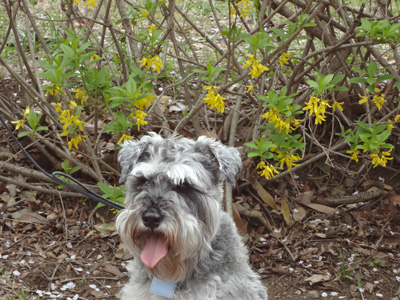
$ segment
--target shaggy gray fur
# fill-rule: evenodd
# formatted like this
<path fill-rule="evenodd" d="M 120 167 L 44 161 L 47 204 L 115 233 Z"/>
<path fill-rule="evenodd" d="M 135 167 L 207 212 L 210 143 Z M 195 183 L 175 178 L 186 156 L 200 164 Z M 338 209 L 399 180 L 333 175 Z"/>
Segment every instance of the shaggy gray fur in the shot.
<path fill-rule="evenodd" d="M 119 213 L 116 221 L 117 229 L 127 249 L 135 257 L 128 265 L 130 280 L 121 291 L 119 297 L 123 300 L 161 300 L 166 298 L 150 293 L 150 287 L 153 276 L 165 281 L 177 283 L 173 300 L 267 300 L 267 290 L 262 284 L 257 273 L 253 272 L 248 263 L 248 253 L 231 218 L 221 208 L 224 180 L 234 185 L 235 176 L 242 164 L 238 151 L 209 138 L 201 137 L 196 141 L 176 136 L 165 139 L 153 132 L 137 141 L 130 140 L 124 143 L 119 154 L 119 161 L 122 167 L 121 181 L 125 182 L 127 194 L 126 201 L 126 208 Z M 167 254 L 154 265 L 145 264 L 141 257 L 148 242 L 154 235 L 158 241 L 165 241 L 167 247 L 163 246 Z"/>

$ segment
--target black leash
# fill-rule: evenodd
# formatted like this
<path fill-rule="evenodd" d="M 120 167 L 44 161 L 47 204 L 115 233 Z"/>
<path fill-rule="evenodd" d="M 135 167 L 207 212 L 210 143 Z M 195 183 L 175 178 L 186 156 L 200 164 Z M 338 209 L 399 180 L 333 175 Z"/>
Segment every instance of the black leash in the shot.
<path fill-rule="evenodd" d="M 51 174 L 46 172 L 43 168 L 39 166 L 36 162 L 29 154 L 21 144 L 11 130 L 4 121 L 0 115 L 0 121 L 5 128 L 22 151 L 26 156 L 34 165 L 38 170 L 57 183 L 63 185 L 67 187 L 71 190 L 75 192 L 79 193 L 85 196 L 90 199 L 103 204 L 117 210 L 121 210 L 125 207 L 123 205 L 113 202 L 108 199 L 103 197 L 89 189 L 77 180 L 71 176 L 62 172 L 55 171 Z M 63 176 L 69 179 L 79 186 L 79 187 L 73 185 L 57 177 L 58 176 Z"/>

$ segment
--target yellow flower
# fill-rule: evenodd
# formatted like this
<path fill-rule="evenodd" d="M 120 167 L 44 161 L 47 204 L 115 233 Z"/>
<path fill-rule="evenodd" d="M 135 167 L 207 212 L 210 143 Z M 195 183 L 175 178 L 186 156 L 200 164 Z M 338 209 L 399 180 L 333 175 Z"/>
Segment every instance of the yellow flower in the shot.
<path fill-rule="evenodd" d="M 309 115 L 312 116 L 314 112 L 315 111 L 316 111 L 319 105 L 319 103 L 320 99 L 316 97 L 312 96 L 310 96 L 310 100 L 309 102 L 305 102 L 306 106 L 301 110 L 309 110 Z"/>
<path fill-rule="evenodd" d="M 279 58 L 279 62 L 281 67 L 283 67 L 284 64 L 287 65 L 289 64 L 288 58 L 294 55 L 291 53 L 287 53 L 283 52 L 281 56 Z"/>
<path fill-rule="evenodd" d="M 267 179 L 274 177 L 274 173 L 277 174 L 279 174 L 279 171 L 276 170 L 274 166 L 270 164 L 266 165 L 267 164 L 263 161 L 261 161 L 257 166 L 257 168 L 263 170 L 257 173 L 263 176 Z"/>
<path fill-rule="evenodd" d="M 85 91 L 84 93 L 81 89 L 77 89 L 73 91 L 77 94 L 75 94 L 75 99 L 83 101 L 84 100 L 86 96 Z"/>
<path fill-rule="evenodd" d="M 346 151 L 346 153 L 352 154 L 351 155 L 350 159 L 355 161 L 357 162 L 359 161 L 358 156 L 359 152 L 357 148 L 354 148 L 356 149 Z"/>
<path fill-rule="evenodd" d="M 90 57 L 90 61 L 92 61 L 96 59 L 101 59 L 101 57 L 95 53 L 96 54 L 94 54 Z"/>
<path fill-rule="evenodd" d="M 24 124 L 24 120 L 20 119 L 22 120 L 12 121 L 11 122 L 11 123 L 16 124 L 16 130 L 18 130 L 21 126 L 22 128 Z"/>
<path fill-rule="evenodd" d="M 72 101 L 69 102 L 69 103 L 72 108 L 75 109 L 77 106 L 76 102 Z"/>
<path fill-rule="evenodd" d="M 321 99 L 320 104 L 316 111 L 322 114 L 325 114 L 327 106 L 328 107 L 332 107 L 329 104 L 329 102 L 327 100 Z"/>
<path fill-rule="evenodd" d="M 97 2 L 94 0 L 87 0 L 87 1 L 84 5 L 84 6 L 89 7 L 90 4 L 93 8 L 95 7 Z"/>
<path fill-rule="evenodd" d="M 69 109 L 67 110 L 63 110 L 59 116 L 61 119 L 68 118 L 69 118 L 70 114 L 70 110 Z"/>
<path fill-rule="evenodd" d="M 147 18 L 149 15 L 149 13 L 148 12 L 144 10 L 140 10 L 139 12 L 145 17 Z"/>
<path fill-rule="evenodd" d="M 74 123 L 77 128 L 78 126 L 80 130 L 83 131 L 83 125 L 81 124 L 86 124 L 86 122 L 84 122 L 80 120 L 79 120 L 78 116 L 74 116 L 71 118 L 73 123 Z"/>
<path fill-rule="evenodd" d="M 294 161 L 300 160 L 302 158 L 296 154 L 291 153 L 287 152 L 289 151 L 282 153 L 278 150 L 277 149 L 278 158 L 280 161 L 280 168 L 282 168 L 284 164 L 286 164 L 288 168 L 288 171 L 290 171 L 293 166 L 299 166 L 299 164 L 295 164 Z"/>
<path fill-rule="evenodd" d="M 324 114 L 316 113 L 315 124 L 322 124 L 322 122 L 326 121 L 326 116 Z"/>
<path fill-rule="evenodd" d="M 61 112 L 62 110 L 62 104 L 60 103 L 52 103 L 53 107 L 54 105 L 56 109 L 56 112 Z"/>
<path fill-rule="evenodd" d="M 318 97 L 311 96 L 309 102 L 305 102 L 306 106 L 302 109 L 305 110 L 309 110 L 309 115 L 312 116 L 314 112 L 316 116 L 315 120 L 315 124 L 322 124 L 323 121 L 326 121 L 326 117 L 325 115 L 326 109 L 327 107 L 331 107 L 328 102 L 327 100 L 316 98 Z"/>
<path fill-rule="evenodd" d="M 246 63 L 242 66 L 243 68 L 247 67 L 251 67 L 252 63 L 256 60 L 254 56 L 255 55 L 250 54 L 246 54 L 246 56 L 250 57 L 250 59 L 246 61 Z"/>
<path fill-rule="evenodd" d="M 250 85 L 248 86 L 244 86 L 247 88 L 247 92 L 251 94 L 252 96 L 253 92 L 255 86 L 254 85 Z"/>
<path fill-rule="evenodd" d="M 136 122 L 138 127 L 138 131 L 140 131 L 140 127 L 141 125 L 143 126 L 147 124 L 147 121 L 144 121 L 144 116 L 145 118 L 148 114 L 140 110 L 136 110 L 135 113 Z"/>
<path fill-rule="evenodd" d="M 155 72 L 160 73 L 160 70 L 163 66 L 162 62 L 159 56 L 157 55 L 153 56 L 155 57 L 146 57 L 141 60 L 137 61 L 140 63 L 141 63 L 141 67 L 145 66 L 145 68 L 149 69 L 152 67 Z"/>
<path fill-rule="evenodd" d="M 141 63 L 141 67 L 145 66 L 148 70 L 151 66 L 152 60 L 153 59 L 149 57 L 145 58 L 147 57 L 143 58 L 144 59 L 140 60 L 136 62 Z"/>
<path fill-rule="evenodd" d="M 204 99 L 203 99 L 205 103 L 206 104 L 210 107 L 208 108 L 211 109 L 216 108 L 217 111 L 221 113 L 224 113 L 224 103 L 223 101 L 227 98 L 222 97 L 217 91 L 215 86 L 204 86 L 204 90 L 205 89 L 209 91 Z"/>
<path fill-rule="evenodd" d="M 332 106 L 332 108 L 334 111 L 337 107 L 340 111 L 343 111 L 343 107 L 341 106 L 345 103 L 343 102 L 336 102 L 336 100 Z"/>
<path fill-rule="evenodd" d="M 146 25 L 147 28 L 148 26 L 148 32 L 153 32 L 157 30 L 157 26 L 153 24 L 154 25 Z"/>
<path fill-rule="evenodd" d="M 145 106 L 146 110 L 150 105 L 151 102 L 152 104 L 154 97 L 155 99 L 155 95 L 150 95 L 145 97 L 138 99 L 140 100 L 135 100 L 134 103 L 135 107 L 136 107 L 142 110 Z M 134 96 L 139 98 L 142 95 L 138 94 L 134 94 L 136 95 Z"/>
<path fill-rule="evenodd" d="M 63 130 L 65 131 L 74 123 L 77 128 L 78 126 L 80 130 L 83 131 L 83 127 L 82 124 L 86 124 L 86 122 L 81 121 L 78 116 L 71 116 L 71 114 L 70 110 L 64 110 L 59 116 L 61 125 L 62 124 L 64 124 L 63 126 Z"/>
<path fill-rule="evenodd" d="M 74 4 L 77 5 L 78 5 L 79 2 L 81 2 L 81 0 L 74 0 Z"/>
<path fill-rule="evenodd" d="M 250 1 L 251 0 L 242 0 L 238 2 L 237 5 L 238 6 L 242 6 L 243 8 L 247 8 L 248 4 Z"/>
<path fill-rule="evenodd" d="M 247 9 L 248 5 L 248 3 L 251 1 L 249 0 L 242 0 L 240 1 L 236 4 L 240 11 L 240 16 L 244 18 L 246 17 L 246 13 L 249 14 L 251 13 L 251 10 Z"/>
<path fill-rule="evenodd" d="M 388 160 L 392 160 L 393 158 L 394 157 L 389 157 L 391 154 L 392 149 L 388 150 L 390 151 L 382 151 L 381 154 L 383 155 L 379 156 L 379 153 L 371 153 L 370 156 L 372 160 L 372 163 L 374 168 L 380 165 L 384 167 L 386 166 Z"/>
<path fill-rule="evenodd" d="M 28 105 L 25 110 L 24 115 L 26 118 L 29 116 L 30 111 L 30 107 Z"/>
<path fill-rule="evenodd" d="M 65 131 L 60 134 L 61 137 L 68 136 L 69 134 L 69 132 L 67 131 Z"/>
<path fill-rule="evenodd" d="M 246 18 L 246 13 L 249 14 L 251 13 L 251 10 L 243 8 L 241 9 L 240 10 L 241 13 L 240 14 L 241 17 Z"/>
<path fill-rule="evenodd" d="M 53 83 L 52 84 L 45 86 L 44 87 L 45 91 L 46 89 L 46 96 L 50 94 L 50 95 L 54 96 L 58 96 L 58 95 L 63 92 L 62 91 L 61 87 L 58 86 Z"/>
<path fill-rule="evenodd" d="M 266 71 L 270 70 L 266 67 L 260 64 L 256 59 L 254 55 L 250 54 L 246 54 L 246 56 L 250 57 L 242 67 L 249 67 L 250 71 L 248 74 L 253 76 L 252 77 L 252 78 L 256 78 L 260 76 L 264 71 Z"/>
<path fill-rule="evenodd" d="M 362 99 L 359 100 L 359 104 L 366 103 L 368 100 L 368 96 L 363 96 L 359 94 L 359 97 Z"/>
<path fill-rule="evenodd" d="M 372 100 L 378 108 L 380 111 L 382 108 L 382 106 L 385 101 L 386 103 L 385 96 L 386 95 L 382 94 L 380 95 L 382 96 L 374 95 Z"/>
<path fill-rule="evenodd" d="M 396 122 L 400 121 L 400 114 L 396 116 L 394 120 L 394 122 Z"/>
<path fill-rule="evenodd" d="M 388 119 L 388 125 L 387 129 L 391 130 L 392 129 L 396 127 L 394 126 L 392 120 Z"/>
<path fill-rule="evenodd" d="M 162 62 L 159 56 L 157 55 L 156 54 L 153 58 L 153 70 L 160 74 L 160 70 L 163 66 Z"/>
<path fill-rule="evenodd" d="M 274 124 L 275 128 L 279 129 L 279 131 L 285 130 L 287 135 L 288 134 L 290 129 L 292 130 L 296 130 L 299 126 L 300 122 L 300 120 L 288 118 L 283 119 L 280 115 L 278 110 L 274 108 L 273 108 L 264 114 L 260 117 L 267 119 L 269 123 Z"/>
<path fill-rule="evenodd" d="M 229 11 L 230 13 L 231 18 L 233 18 L 234 14 L 235 16 L 236 10 L 233 6 L 231 6 Z"/>
<path fill-rule="evenodd" d="M 70 151 L 73 145 L 76 149 L 80 149 L 78 147 L 78 144 L 82 141 L 84 141 L 87 136 L 84 136 L 78 135 L 76 136 L 69 141 L 68 144 L 69 149 Z"/>
<path fill-rule="evenodd" d="M 131 136 L 128 136 L 130 135 L 123 134 L 122 136 L 117 143 L 117 144 L 121 144 L 123 141 L 132 139 L 135 137 Z"/>

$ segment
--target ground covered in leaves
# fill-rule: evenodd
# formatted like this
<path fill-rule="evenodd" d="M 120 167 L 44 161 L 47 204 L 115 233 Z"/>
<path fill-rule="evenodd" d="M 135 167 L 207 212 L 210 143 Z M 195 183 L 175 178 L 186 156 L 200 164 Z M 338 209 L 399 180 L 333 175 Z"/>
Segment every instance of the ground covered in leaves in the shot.
<path fill-rule="evenodd" d="M 239 177 L 239 183 L 235 195 L 235 220 L 249 247 L 251 264 L 260 274 L 269 289 L 270 299 L 399 299 L 400 289 L 400 233 L 399 216 L 400 192 L 396 187 L 398 172 L 388 169 L 377 169 L 362 178 L 353 178 L 335 170 L 327 170 L 325 165 L 321 164 L 311 169 L 267 183 L 257 179 L 250 185 Z M 85 199 L 61 197 L 21 188 L 11 183 L 0 183 L 0 299 L 115 299 L 117 291 L 127 279 L 125 265 L 128 258 L 124 254 L 119 237 L 115 234 L 114 214 L 106 208 L 96 209 L 96 204 Z M 18 153 L 4 129 L 1 129 L 1 160 L 11 159 L 9 153 Z M 12 158 L 16 164 L 30 166 L 29 161 L 20 153 Z M 20 181 L 25 179 L 20 176 L 1 171 L 1 175 Z M 355 165 L 349 167 L 348 174 L 354 171 Z"/>

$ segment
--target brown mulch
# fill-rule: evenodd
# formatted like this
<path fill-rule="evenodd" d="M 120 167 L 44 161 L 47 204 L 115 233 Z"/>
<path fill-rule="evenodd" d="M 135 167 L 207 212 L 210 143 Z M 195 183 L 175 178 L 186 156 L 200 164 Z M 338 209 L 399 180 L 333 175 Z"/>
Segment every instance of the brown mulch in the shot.
<path fill-rule="evenodd" d="M 301 204 L 301 197 L 291 197 L 295 189 L 300 196 L 314 189 L 319 197 L 324 197 L 328 194 L 361 190 L 374 185 L 384 190 L 390 190 L 390 184 L 382 185 L 383 176 L 377 172 L 377 180 L 367 179 L 363 185 L 335 190 L 335 179 L 322 176 L 295 177 L 263 185 L 275 198 L 277 210 L 268 208 L 251 188 L 244 188 L 235 200 L 248 211 L 260 211 L 274 231 L 270 232 L 256 219 L 243 217 L 249 237 L 248 242 L 253 268 L 259 272 L 269 289 L 270 299 L 398 299 L 400 283 L 400 246 L 399 197 L 394 192 L 366 203 L 338 206 L 334 214 L 319 211 Z M 126 280 L 125 265 L 119 238 L 115 233 L 114 214 L 104 207 L 92 215 L 95 208 L 89 200 L 65 199 L 20 189 L 13 184 L 0 184 L 0 234 L 0 259 L 1 283 L 0 300 L 24 292 L 28 299 L 109 299 L 115 299 L 115 294 Z M 288 198 L 294 223 L 288 226 L 284 221 L 281 205 L 284 197 Z"/>

